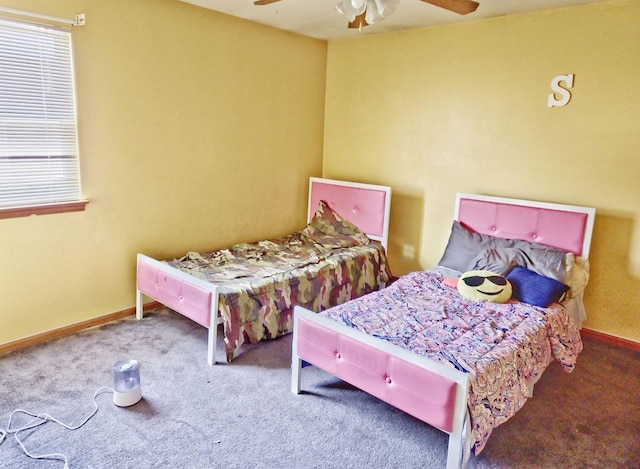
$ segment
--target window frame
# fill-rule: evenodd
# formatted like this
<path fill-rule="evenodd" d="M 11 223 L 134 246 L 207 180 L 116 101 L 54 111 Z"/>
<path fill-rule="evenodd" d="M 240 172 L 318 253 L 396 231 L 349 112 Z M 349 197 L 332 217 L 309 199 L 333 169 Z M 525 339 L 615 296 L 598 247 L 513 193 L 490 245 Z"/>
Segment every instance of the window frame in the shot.
<path fill-rule="evenodd" d="M 34 215 L 42 215 L 83 211 L 90 201 L 83 199 L 77 201 L 65 202 L 17 207 L 5 208 L 0 209 L 0 219 L 26 217 Z"/>
<path fill-rule="evenodd" d="M 61 32 L 65 35 L 68 47 L 68 56 L 63 57 L 62 64 L 69 67 L 64 69 L 69 73 L 69 77 L 65 84 L 70 90 L 70 98 L 71 102 L 67 101 L 66 109 L 72 111 L 73 130 L 71 142 L 74 147 L 74 152 L 68 154 L 73 157 L 72 165 L 75 165 L 74 177 L 68 194 L 71 198 L 64 196 L 57 201 L 53 196 L 50 201 L 43 197 L 35 203 L 16 204 L 10 205 L 11 200 L 6 200 L 7 204 L 0 207 L 0 219 L 23 217 L 38 215 L 84 211 L 89 201 L 82 197 L 82 180 L 80 168 L 80 158 L 76 99 L 75 72 L 73 48 L 73 41 L 70 28 L 49 24 L 36 23 L 7 16 L 0 14 L 0 18 L 3 22 L 14 23 L 26 26 L 25 31 L 31 29 L 36 36 L 45 35 L 41 28 Z M 38 142 L 34 141 L 33 148 L 27 146 L 29 153 L 37 154 Z M 50 188 L 55 189 L 55 185 L 42 185 L 44 189 Z M 54 140 L 55 145 L 62 145 L 59 140 Z M 29 181 L 29 173 L 27 172 L 25 183 Z M 8 158 L 12 159 L 13 153 L 9 152 Z M 46 116 L 41 122 L 49 122 Z M 10 179 L 12 174 L 8 173 Z"/>

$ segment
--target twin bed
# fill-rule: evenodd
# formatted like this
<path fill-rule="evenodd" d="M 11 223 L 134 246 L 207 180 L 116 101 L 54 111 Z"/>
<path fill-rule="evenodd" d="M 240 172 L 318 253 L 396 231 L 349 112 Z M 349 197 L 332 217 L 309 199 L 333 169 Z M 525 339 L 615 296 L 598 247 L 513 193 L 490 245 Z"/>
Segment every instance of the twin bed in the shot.
<path fill-rule="evenodd" d="M 240 244 L 224 249 L 208 252 L 189 252 L 180 259 L 160 261 L 143 254 L 137 255 L 137 288 L 136 315 L 139 320 L 143 317 L 143 303 L 145 295 L 209 329 L 207 360 L 210 365 L 216 363 L 217 326 L 223 324 L 226 361 L 231 362 L 240 352 L 244 343 L 276 338 L 293 330 L 293 307 L 300 304 L 310 310 L 319 311 L 381 288 L 389 281 L 390 273 L 386 257 L 391 197 L 391 189 L 387 186 L 347 182 L 310 177 L 309 188 L 307 224 L 303 229 L 276 239 Z"/>
<path fill-rule="evenodd" d="M 449 434 L 447 468 L 463 467 L 472 449 L 478 455 L 494 428 L 513 416 L 532 394 L 534 384 L 555 358 L 567 372 L 572 370 L 582 346 L 579 329 L 585 315 L 582 297 L 589 275 L 588 257 L 595 214 L 591 208 L 458 193 L 450 239 L 437 268 L 408 274 L 392 281 L 386 259 L 391 193 L 390 187 L 311 178 L 309 188 L 308 223 L 305 228 L 286 237 L 204 253 L 189 253 L 179 260 L 159 261 L 139 253 L 137 260 L 137 317 L 141 319 L 145 295 L 209 328 L 207 362 L 215 363 L 217 325 L 223 324 L 227 362 L 234 359 L 243 343 L 275 338 L 292 331 L 292 392 L 300 394 L 303 364 L 312 364 Z M 497 272 L 514 285 L 514 301 L 496 303 L 469 299 L 456 288 L 468 271 Z"/>
<path fill-rule="evenodd" d="M 299 306 L 295 310 L 292 353 L 292 392 L 301 393 L 302 363 L 312 364 L 449 434 L 447 468 L 464 467 L 472 449 L 477 455 L 483 448 L 492 430 L 515 414 L 532 394 L 534 385 L 551 361 L 558 360 L 566 371 L 572 371 L 582 346 L 578 328 L 584 316 L 582 293 L 588 278 L 588 257 L 595 210 L 590 208 L 463 194 L 458 194 L 452 230 L 445 252 L 436 268 L 403 276 L 386 288 L 319 313 L 312 313 Z M 456 288 L 469 272 L 496 272 L 510 281 L 521 300 L 498 303 L 468 299 Z"/>

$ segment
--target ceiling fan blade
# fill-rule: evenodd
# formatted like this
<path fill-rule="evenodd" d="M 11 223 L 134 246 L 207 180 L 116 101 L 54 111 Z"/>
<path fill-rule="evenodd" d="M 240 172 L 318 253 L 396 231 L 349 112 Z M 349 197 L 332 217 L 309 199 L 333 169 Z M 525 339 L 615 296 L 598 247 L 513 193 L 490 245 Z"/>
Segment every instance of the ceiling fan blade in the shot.
<path fill-rule="evenodd" d="M 254 5 L 260 6 L 265 5 L 266 5 L 280 1 L 281 0 L 256 0 L 255 2 L 254 0 Z"/>
<path fill-rule="evenodd" d="M 448 10 L 459 14 L 464 15 L 474 12 L 478 7 L 480 3 L 470 0 L 420 0 L 422 1 Z"/>
<path fill-rule="evenodd" d="M 366 11 L 355 17 L 354 21 L 348 23 L 348 28 L 352 29 L 355 28 L 360 29 L 363 27 L 368 25 L 368 24 L 365 19 Z"/>

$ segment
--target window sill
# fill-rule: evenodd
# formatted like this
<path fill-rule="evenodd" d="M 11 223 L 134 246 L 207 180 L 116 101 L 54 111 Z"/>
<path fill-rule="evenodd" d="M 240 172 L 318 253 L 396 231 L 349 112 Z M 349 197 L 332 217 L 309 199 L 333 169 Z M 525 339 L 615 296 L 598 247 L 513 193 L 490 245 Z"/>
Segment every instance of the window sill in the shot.
<path fill-rule="evenodd" d="M 90 202 L 87 200 L 61 203 L 10 208 L 0 208 L 0 219 L 25 217 L 35 215 L 40 215 L 84 211 L 86 206 Z"/>

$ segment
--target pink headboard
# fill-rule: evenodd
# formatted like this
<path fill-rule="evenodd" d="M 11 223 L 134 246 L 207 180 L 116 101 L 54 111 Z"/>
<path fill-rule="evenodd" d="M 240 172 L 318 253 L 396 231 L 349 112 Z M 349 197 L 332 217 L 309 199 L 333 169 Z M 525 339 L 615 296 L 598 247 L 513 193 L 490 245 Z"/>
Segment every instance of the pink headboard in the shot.
<path fill-rule="evenodd" d="M 308 213 L 308 221 L 312 219 L 320 201 L 324 200 L 335 212 L 355 225 L 372 239 L 381 241 L 382 245 L 387 249 L 391 196 L 391 188 L 387 186 L 374 185 L 333 180 L 311 177 L 310 181 Z"/>
<path fill-rule="evenodd" d="M 595 214 L 595 208 L 496 197 L 465 194 L 457 194 L 455 219 L 473 231 L 501 238 L 526 240 L 562 249 L 584 257 L 588 257 Z"/>

